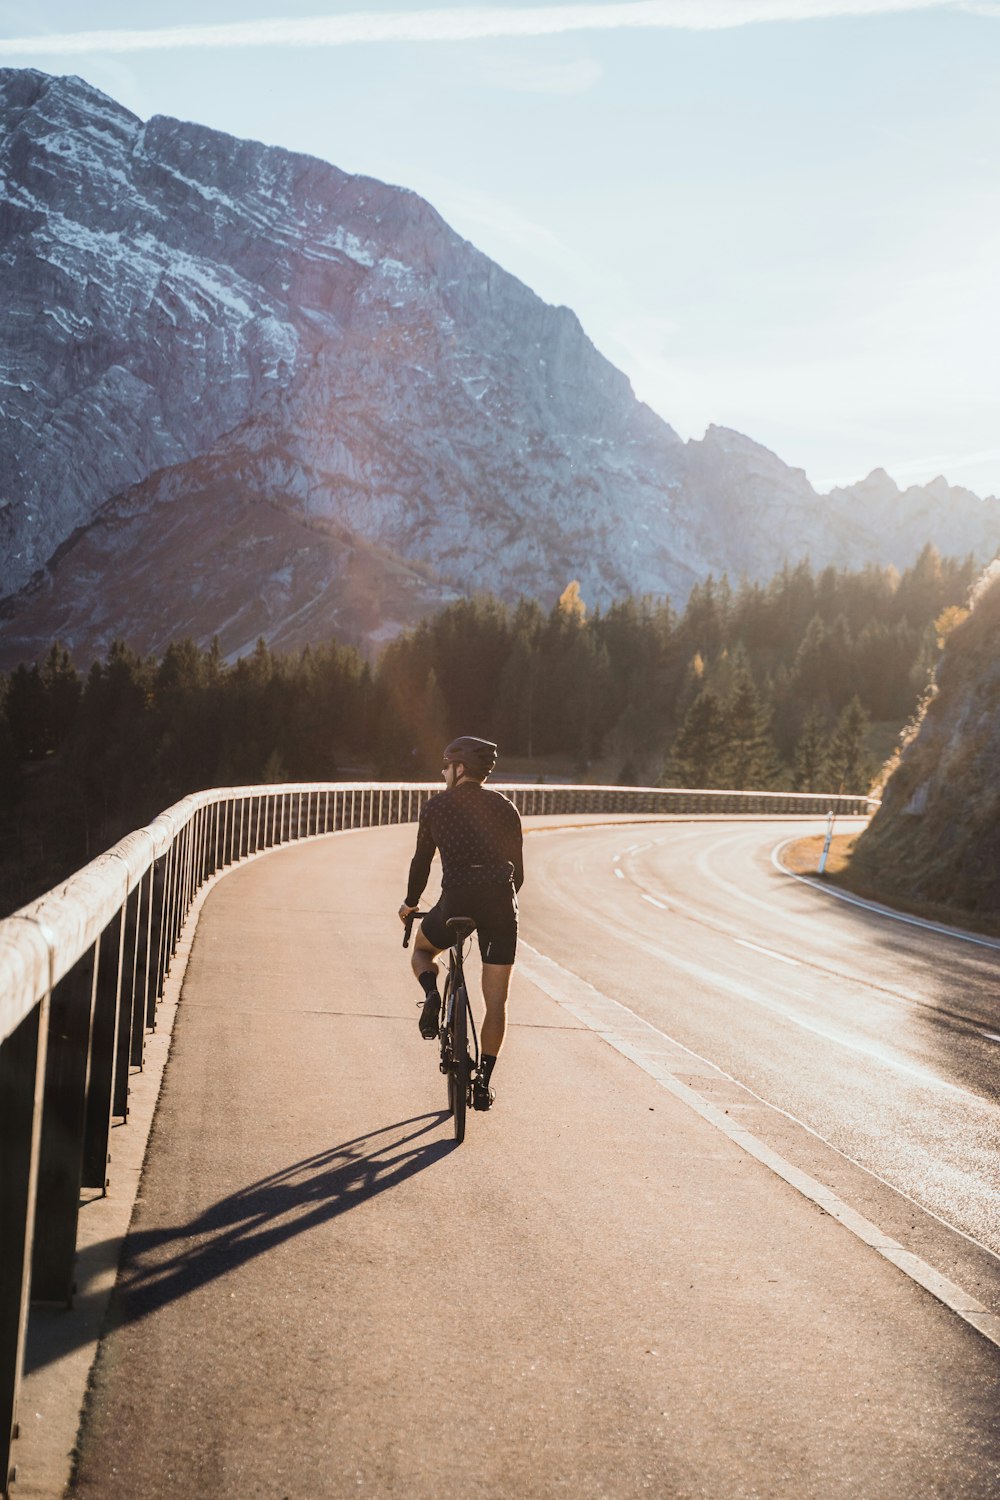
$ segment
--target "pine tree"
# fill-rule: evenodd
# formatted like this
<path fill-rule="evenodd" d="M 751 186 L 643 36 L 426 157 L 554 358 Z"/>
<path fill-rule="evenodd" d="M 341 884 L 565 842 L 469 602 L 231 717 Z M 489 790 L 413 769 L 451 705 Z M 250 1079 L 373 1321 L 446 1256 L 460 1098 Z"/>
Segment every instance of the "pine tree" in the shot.
<path fill-rule="evenodd" d="M 42 759 L 47 752 L 47 699 L 44 685 L 37 664 L 29 667 L 21 663 L 8 678 L 5 706 L 5 712 L 17 761 Z"/>
<path fill-rule="evenodd" d="M 820 709 L 814 705 L 806 713 L 794 751 L 793 770 L 793 788 L 798 791 L 807 792 L 823 791 L 823 773 L 826 762 L 829 733 L 826 718 Z"/>
<path fill-rule="evenodd" d="M 768 787 L 774 784 L 779 770 L 777 755 L 770 733 L 770 714 L 754 682 L 745 654 L 740 649 L 734 656 L 731 688 L 724 703 L 723 720 L 723 744 L 720 756 L 720 770 L 722 784 L 739 790 Z"/>
<path fill-rule="evenodd" d="M 842 711 L 831 738 L 824 766 L 824 775 L 828 783 L 828 789 L 842 793 L 865 794 L 869 788 L 874 770 L 866 749 L 866 739 L 870 720 L 856 695 Z"/>
<path fill-rule="evenodd" d="M 74 726 L 82 697 L 82 685 L 68 651 L 57 641 L 52 645 L 41 670 L 41 680 L 46 694 L 45 729 L 47 747 L 50 752 L 61 749 L 68 739 Z"/>
<path fill-rule="evenodd" d="M 668 784 L 693 788 L 712 788 L 719 785 L 720 761 L 724 743 L 723 718 L 722 708 L 716 694 L 711 689 L 704 689 L 695 699 L 688 710 L 674 743 L 664 773 L 664 781 Z"/>

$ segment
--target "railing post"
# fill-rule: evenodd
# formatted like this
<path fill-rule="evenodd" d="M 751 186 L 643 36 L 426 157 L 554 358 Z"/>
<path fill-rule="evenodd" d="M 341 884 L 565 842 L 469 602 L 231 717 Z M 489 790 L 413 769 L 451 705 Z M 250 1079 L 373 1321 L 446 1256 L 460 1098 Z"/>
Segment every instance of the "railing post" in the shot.
<path fill-rule="evenodd" d="M 46 994 L 14 1031 L 0 1045 L 0 1243 L 4 1248 L 0 1260 L 0 1486 L 5 1490 L 12 1479 L 11 1448 L 17 1433 L 18 1400 L 23 1361 L 35 1216 L 36 1193 L 50 997 Z"/>
<path fill-rule="evenodd" d="M 193 901 L 196 884 L 196 817 L 192 815 L 186 828 L 185 897 L 181 914 L 181 923 L 182 927 Z"/>
<path fill-rule="evenodd" d="M 162 997 L 164 983 L 169 970 L 174 948 L 175 914 L 180 873 L 180 837 L 175 835 L 170 847 L 167 870 L 168 876 L 162 942 L 163 963 L 159 993 Z"/>
<path fill-rule="evenodd" d="M 200 809 L 196 809 L 193 813 L 190 820 L 190 851 L 187 902 L 187 909 L 189 910 L 194 898 L 200 882 L 200 828 L 199 819 Z"/>
<path fill-rule="evenodd" d="M 121 923 L 120 932 L 117 928 L 119 961 L 116 967 L 118 973 L 107 973 L 107 1005 L 113 1016 L 114 1080 L 111 1115 L 126 1122 L 129 1111 L 129 1086 L 130 1066 L 135 1048 L 133 1001 L 125 981 L 124 960 L 126 931 L 125 924 Z M 141 1058 L 143 1037 L 140 1030 L 139 1049 Z M 143 1007 L 138 1003 L 134 1006 L 142 1014 Z"/>
<path fill-rule="evenodd" d="M 125 927 L 120 910 L 99 939 L 95 955 L 96 980 L 89 1080 L 87 1090 L 82 1169 L 82 1186 L 105 1190 L 107 1179 L 107 1162 L 114 1105 L 116 1060 L 120 1050 L 116 1042 L 123 986 L 122 979 Z M 140 898 L 141 883 L 132 896 Z"/>
<path fill-rule="evenodd" d="M 173 870 L 176 860 L 175 846 L 173 841 L 164 855 L 160 899 L 158 906 L 159 917 L 157 939 L 157 957 L 154 998 L 157 1003 L 163 993 L 164 985 L 169 962 L 170 920 L 170 908 L 173 879 Z"/>
<path fill-rule="evenodd" d="M 74 1288 L 74 1271 L 82 1173 L 87 1089 L 99 952 L 97 943 L 51 991 L 41 1146 L 39 1159 L 36 1213 L 45 1232 L 35 1238 L 32 1259 L 31 1299 L 71 1305 Z"/>
<path fill-rule="evenodd" d="M 211 808 L 206 805 L 200 808 L 198 817 L 199 841 L 198 888 L 210 877 L 210 857 L 209 853 Z"/>
<path fill-rule="evenodd" d="M 146 957 L 144 981 L 145 1011 L 145 1024 L 148 1029 L 155 1030 L 155 1010 L 160 991 L 160 956 L 163 910 L 163 889 L 165 874 L 165 856 L 153 860 L 148 873 L 145 897 Z"/>
<path fill-rule="evenodd" d="M 183 830 L 174 837 L 171 853 L 171 863 L 172 867 L 170 901 L 168 911 L 167 944 L 167 960 L 165 975 L 169 973 L 171 963 L 175 952 L 179 921 L 178 917 L 181 901 L 181 893 L 183 874 Z"/>
<path fill-rule="evenodd" d="M 232 799 L 227 797 L 223 805 L 222 857 L 221 864 L 224 868 L 231 863 L 231 832 L 232 810 Z"/>
<path fill-rule="evenodd" d="M 202 880 L 206 881 L 214 874 L 212 834 L 214 806 L 210 805 L 203 808 L 203 842 L 202 865 Z"/>

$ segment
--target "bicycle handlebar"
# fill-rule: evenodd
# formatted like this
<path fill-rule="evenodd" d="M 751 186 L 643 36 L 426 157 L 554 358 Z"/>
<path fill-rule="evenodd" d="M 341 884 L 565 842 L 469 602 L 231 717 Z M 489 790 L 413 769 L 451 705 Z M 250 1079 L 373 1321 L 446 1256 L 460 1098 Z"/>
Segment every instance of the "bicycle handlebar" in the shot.
<path fill-rule="evenodd" d="M 406 949 L 409 945 L 411 935 L 412 925 L 417 918 L 421 918 L 427 914 L 418 910 L 414 910 L 408 914 L 404 921 L 404 933 L 402 945 Z"/>

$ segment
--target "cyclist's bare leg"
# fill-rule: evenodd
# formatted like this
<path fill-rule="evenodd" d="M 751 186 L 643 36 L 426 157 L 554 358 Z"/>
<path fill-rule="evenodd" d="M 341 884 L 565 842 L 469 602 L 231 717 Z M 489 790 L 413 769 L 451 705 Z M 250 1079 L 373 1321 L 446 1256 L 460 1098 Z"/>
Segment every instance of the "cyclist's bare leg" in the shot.
<path fill-rule="evenodd" d="M 497 1056 L 503 1043 L 506 1027 L 506 1007 L 513 965 L 482 963 L 482 985 L 486 1011 L 480 1034 L 480 1042 L 482 1053 Z"/>
<path fill-rule="evenodd" d="M 436 957 L 442 950 L 433 947 L 420 929 L 415 932 L 411 954 L 411 963 L 414 975 L 419 979 L 422 974 L 429 973 L 437 978 L 439 971 L 439 966 L 436 961 Z"/>

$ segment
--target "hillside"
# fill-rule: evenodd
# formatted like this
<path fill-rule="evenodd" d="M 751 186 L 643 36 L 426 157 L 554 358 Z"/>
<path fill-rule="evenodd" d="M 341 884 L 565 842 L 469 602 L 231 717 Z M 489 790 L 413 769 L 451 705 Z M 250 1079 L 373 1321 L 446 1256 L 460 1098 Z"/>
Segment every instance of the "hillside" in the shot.
<path fill-rule="evenodd" d="M 947 637 L 934 688 L 884 789 L 882 807 L 857 845 L 852 867 L 855 876 L 888 895 L 951 908 L 994 922 L 1000 909 L 1000 562 L 989 569 L 976 589 L 970 613 Z"/>

